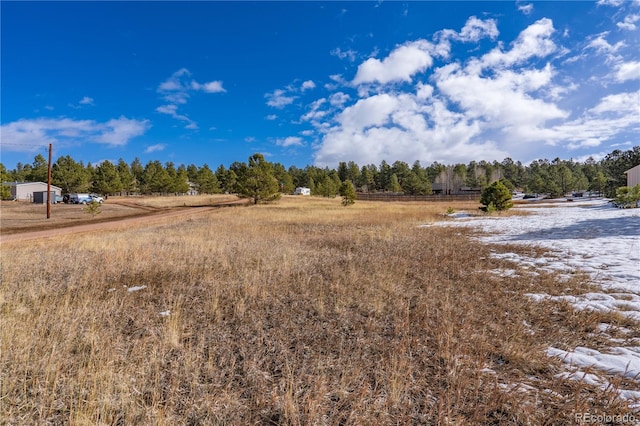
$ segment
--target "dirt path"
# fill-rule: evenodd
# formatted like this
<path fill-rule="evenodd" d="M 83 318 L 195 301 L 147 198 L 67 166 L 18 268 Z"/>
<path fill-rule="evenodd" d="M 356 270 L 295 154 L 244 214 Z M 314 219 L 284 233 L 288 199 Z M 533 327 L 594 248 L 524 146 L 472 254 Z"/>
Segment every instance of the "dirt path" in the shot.
<path fill-rule="evenodd" d="M 44 230 L 23 232 L 6 235 L 0 235 L 0 244 L 57 237 L 73 234 L 86 233 L 92 233 L 104 231 L 109 231 L 121 229 L 128 229 L 132 227 L 151 226 L 165 222 L 169 219 L 181 216 L 191 216 L 206 213 L 224 207 L 238 206 L 247 205 L 247 200 L 237 200 L 239 201 L 226 202 L 212 205 L 193 207 L 178 207 L 162 211 L 154 208 L 144 209 L 147 211 L 138 215 L 121 218 L 115 218 L 112 220 L 95 223 L 86 223 L 54 229 L 48 229 Z"/>

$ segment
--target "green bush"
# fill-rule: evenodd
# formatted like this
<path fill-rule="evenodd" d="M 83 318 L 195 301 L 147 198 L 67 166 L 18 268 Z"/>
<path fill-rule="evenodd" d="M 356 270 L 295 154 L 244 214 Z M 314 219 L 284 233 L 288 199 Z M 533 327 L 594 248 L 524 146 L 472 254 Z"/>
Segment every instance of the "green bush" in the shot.
<path fill-rule="evenodd" d="M 101 204 L 98 202 L 94 200 L 90 201 L 92 202 L 87 203 L 85 207 L 84 206 L 84 211 L 86 214 L 90 214 L 93 218 L 101 213 Z"/>
<path fill-rule="evenodd" d="M 640 184 L 638 184 L 633 187 L 621 187 L 617 188 L 616 192 L 616 196 L 614 201 L 618 207 L 625 208 L 637 208 L 640 201 Z"/>
<path fill-rule="evenodd" d="M 485 211 L 489 211 L 490 205 L 492 210 L 501 211 L 507 210 L 513 206 L 511 199 L 511 192 L 501 181 L 496 181 L 482 191 L 480 202 L 486 207 Z"/>

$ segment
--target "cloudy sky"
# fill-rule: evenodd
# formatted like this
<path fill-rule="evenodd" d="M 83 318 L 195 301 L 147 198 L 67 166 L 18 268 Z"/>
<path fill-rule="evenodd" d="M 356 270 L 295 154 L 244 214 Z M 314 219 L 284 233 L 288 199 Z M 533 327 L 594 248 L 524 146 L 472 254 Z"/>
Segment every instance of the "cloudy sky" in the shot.
<path fill-rule="evenodd" d="M 52 142 L 55 158 L 66 154 L 86 163 L 135 159 L 213 166 L 245 160 L 254 152 L 262 152 L 269 160 L 302 167 L 312 164 L 334 167 L 341 161 L 354 161 L 361 165 L 395 161 L 452 163 L 510 158 L 526 162 L 540 158 L 583 159 L 638 145 L 640 126 L 640 0 L 604 0 L 596 2 L 461 1 L 385 2 L 1 2 L 1 162 L 11 169 L 19 162 L 29 163 Z"/>

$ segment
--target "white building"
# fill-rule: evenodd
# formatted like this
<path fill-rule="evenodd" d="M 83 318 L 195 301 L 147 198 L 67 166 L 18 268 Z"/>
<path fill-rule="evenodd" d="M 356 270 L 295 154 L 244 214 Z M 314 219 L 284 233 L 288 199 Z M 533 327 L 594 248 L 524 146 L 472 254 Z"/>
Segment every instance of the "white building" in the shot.
<path fill-rule="evenodd" d="M 294 195 L 307 195 L 307 196 L 311 195 L 311 193 L 310 188 L 303 187 L 299 187 L 295 189 Z"/>
<path fill-rule="evenodd" d="M 624 172 L 627 176 L 627 186 L 630 187 L 640 184 L 640 164 Z"/>
<path fill-rule="evenodd" d="M 2 185 L 10 186 L 11 198 L 15 200 L 33 202 L 34 198 L 34 192 L 44 192 L 46 195 L 47 187 L 47 183 L 39 182 L 6 182 Z M 55 192 L 55 195 L 62 196 L 62 189 L 51 184 L 51 192 Z"/>

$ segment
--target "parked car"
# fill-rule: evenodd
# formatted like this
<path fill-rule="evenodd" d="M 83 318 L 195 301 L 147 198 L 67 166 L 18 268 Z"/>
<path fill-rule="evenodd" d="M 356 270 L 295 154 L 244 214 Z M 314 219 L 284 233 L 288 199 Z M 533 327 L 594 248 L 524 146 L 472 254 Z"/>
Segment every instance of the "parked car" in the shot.
<path fill-rule="evenodd" d="M 75 204 L 87 204 L 87 203 L 91 202 L 91 198 L 90 194 L 82 193 L 72 193 L 74 194 L 69 194 L 69 197 L 70 203 Z"/>
<path fill-rule="evenodd" d="M 55 204 L 62 203 L 63 201 L 63 197 L 59 195 L 56 195 L 54 201 Z"/>
<path fill-rule="evenodd" d="M 94 194 L 90 194 L 90 202 L 94 202 L 103 203 L 104 201 L 103 197 Z"/>

